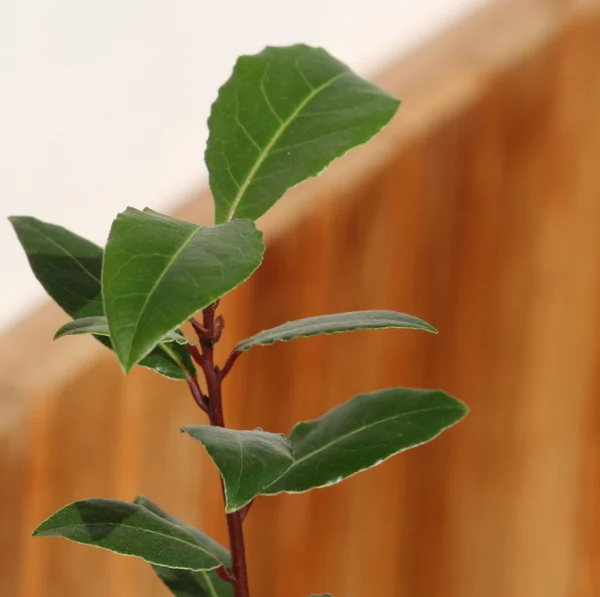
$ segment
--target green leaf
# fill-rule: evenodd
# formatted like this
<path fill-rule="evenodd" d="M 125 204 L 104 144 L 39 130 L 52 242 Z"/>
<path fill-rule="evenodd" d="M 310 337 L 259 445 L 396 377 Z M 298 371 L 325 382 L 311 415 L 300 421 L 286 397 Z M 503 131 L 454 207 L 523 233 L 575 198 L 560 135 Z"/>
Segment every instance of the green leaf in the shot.
<path fill-rule="evenodd" d="M 365 143 L 390 121 L 399 106 L 399 101 L 381 89 L 354 74 L 349 68 L 322 49 L 301 45 L 285 47 L 268 47 L 257 55 L 240 57 L 229 80 L 221 88 L 208 120 L 209 136 L 205 157 L 216 208 L 216 223 L 225 222 L 237 218 L 257 219 L 275 204 L 288 189 L 308 178 L 317 175 L 333 161 L 355 146 Z"/>
<path fill-rule="evenodd" d="M 440 391 L 394 388 L 370 393 L 360 394 L 315 420 L 300 423 L 295 426 L 289 438 L 294 454 L 294 463 L 285 474 L 262 492 L 269 495 L 283 492 L 296 493 L 335 484 L 350 476 L 379 464 L 388 458 L 400 452 L 427 442 L 464 417 L 469 410 L 464 404 Z"/>
<path fill-rule="evenodd" d="M 103 336 L 108 337 L 109 335 L 108 323 L 105 316 L 93 316 L 74 320 L 62 326 L 56 333 L 54 339 L 69 335 L 88 334 Z M 169 343 L 174 342 L 181 345 L 194 344 L 194 342 L 186 338 L 180 330 L 168 333 L 160 342 L 163 343 Z"/>
<path fill-rule="evenodd" d="M 151 565 L 157 575 L 176 597 L 234 597 L 232 584 L 221 579 L 214 570 L 210 571 L 205 570 L 197 571 L 168 568 L 155 565 Z M 134 502 L 153 512 L 157 515 L 177 525 L 193 534 L 199 542 L 203 545 L 221 561 L 226 569 L 231 567 L 230 554 L 226 549 L 197 529 L 168 514 L 145 496 L 138 496 Z"/>
<path fill-rule="evenodd" d="M 233 586 L 232 584 L 224 580 L 214 571 L 194 571 L 162 567 L 153 565 L 152 567 L 159 578 L 170 590 L 172 594 L 178 597 L 234 597 Z"/>
<path fill-rule="evenodd" d="M 279 341 L 286 341 L 323 334 L 331 334 L 361 330 L 396 328 L 422 330 L 434 333 L 438 333 L 434 327 L 415 317 L 405 314 L 392 311 L 379 310 L 342 313 L 313 317 L 292 321 L 268 330 L 262 331 L 236 345 L 235 351 L 246 351 L 255 346 L 267 346 Z"/>
<path fill-rule="evenodd" d="M 25 251 L 33 273 L 49 295 L 66 313 L 74 319 L 104 315 L 101 293 L 101 275 L 103 256 L 102 248 L 62 227 L 24 216 L 14 216 L 9 218 Z M 185 379 L 182 369 L 166 354 L 158 348 L 139 364 L 171 378 Z M 192 361 L 187 354 L 180 357 L 185 362 L 188 369 L 195 375 L 195 369 Z M 106 347 L 111 348 L 110 341 L 106 338 L 98 338 Z"/>
<path fill-rule="evenodd" d="M 72 503 L 62 508 L 37 527 L 32 535 L 62 537 L 80 543 L 109 550 L 124 555 L 136 556 L 150 563 L 173 568 L 180 568 L 192 570 L 210 570 L 220 567 L 222 563 L 217 555 L 207 548 L 205 539 L 200 540 L 196 534 L 160 516 L 143 506 L 115 500 L 91 499 Z"/>
<path fill-rule="evenodd" d="M 329 594 L 313 594 L 309 597 L 332 597 L 332 595 L 328 593 Z"/>
<path fill-rule="evenodd" d="M 123 369 L 127 372 L 165 336 L 199 310 L 207 306 L 246 280 L 260 264 L 264 250 L 262 235 L 248 219 L 212 227 L 200 226 L 179 220 L 148 210 L 143 212 L 130 207 L 113 221 L 105 256 L 102 279 L 103 283 L 104 305 L 110 331 L 110 336 Z"/>
<path fill-rule="evenodd" d="M 45 290 L 64 311 L 73 318 L 103 315 L 100 281 L 103 255 L 102 248 L 62 227 L 43 222 L 31 217 L 15 216 L 9 218 L 29 261 L 32 271 Z"/>
<path fill-rule="evenodd" d="M 145 496 L 139 494 L 134 501 L 134 503 L 148 509 L 156 515 L 182 528 L 192 535 L 198 543 L 211 553 L 227 568 L 231 567 L 231 558 L 228 550 L 206 534 L 176 517 L 169 514 L 162 508 Z"/>
<path fill-rule="evenodd" d="M 174 360 L 171 355 L 166 352 L 163 345 L 159 345 L 155 348 L 145 357 L 139 363 L 139 365 L 157 372 L 167 377 L 178 380 L 185 380 L 186 376 L 181 367 L 182 365 L 194 378 L 196 375 L 196 369 L 192 358 L 186 346 L 174 343 L 171 350 L 177 354 L 178 359 Z"/>
<path fill-rule="evenodd" d="M 181 429 L 202 444 L 217 467 L 224 482 L 226 509 L 228 513 L 238 510 L 251 501 L 286 471 L 292 464 L 294 459 L 289 443 L 283 435 L 265 432 L 261 430 L 243 431 L 207 426 L 186 426 Z"/>

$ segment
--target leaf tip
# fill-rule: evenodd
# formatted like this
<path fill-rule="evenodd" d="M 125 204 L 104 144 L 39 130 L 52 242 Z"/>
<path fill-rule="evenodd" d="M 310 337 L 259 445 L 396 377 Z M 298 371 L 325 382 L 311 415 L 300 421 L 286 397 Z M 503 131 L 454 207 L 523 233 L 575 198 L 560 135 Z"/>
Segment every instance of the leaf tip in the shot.
<path fill-rule="evenodd" d="M 461 420 L 465 417 L 470 413 L 470 409 L 468 405 L 462 401 L 461 400 L 455 399 L 459 406 L 460 410 L 462 410 L 462 415 Z"/>
<path fill-rule="evenodd" d="M 12 215 L 7 217 L 8 222 L 9 221 L 17 235 L 19 235 L 19 228 L 23 221 L 26 217 L 24 216 L 16 216 Z"/>
<path fill-rule="evenodd" d="M 27 220 L 32 220 L 34 219 L 30 216 L 18 215 L 9 215 L 11 216 L 7 216 L 7 220 L 14 226 Z"/>
<path fill-rule="evenodd" d="M 121 369 L 125 375 L 129 374 L 129 373 L 137 363 L 137 361 L 131 362 L 132 360 L 129 354 L 124 356 L 119 353 L 116 346 L 114 346 L 114 350 L 117 357 L 117 360 Z"/>
<path fill-rule="evenodd" d="M 118 350 L 115 341 L 114 345 L 116 356 L 123 373 L 127 375 L 140 360 L 146 356 L 150 351 L 147 352 L 138 359 L 133 356 L 131 351 L 127 354 L 123 354 L 122 351 Z M 110 331 L 109 334 L 110 337 Z"/>
<path fill-rule="evenodd" d="M 129 374 L 135 365 L 137 363 L 128 363 L 124 364 L 121 362 L 120 361 L 121 368 L 124 374 Z"/>
<path fill-rule="evenodd" d="M 35 527 L 33 531 L 31 532 L 31 536 L 34 537 L 41 536 L 43 532 L 43 528 L 45 524 L 48 521 L 43 521 Z"/>

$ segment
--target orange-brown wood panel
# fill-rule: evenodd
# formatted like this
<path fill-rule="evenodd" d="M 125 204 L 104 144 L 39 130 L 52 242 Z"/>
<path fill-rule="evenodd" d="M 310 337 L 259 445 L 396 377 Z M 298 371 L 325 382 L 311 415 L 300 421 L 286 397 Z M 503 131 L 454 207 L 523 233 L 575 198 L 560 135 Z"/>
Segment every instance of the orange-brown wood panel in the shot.
<path fill-rule="evenodd" d="M 19 595 L 20 581 L 25 571 L 22 553 L 28 540 L 26 525 L 24 502 L 24 494 L 27 477 L 26 469 L 29 452 L 28 443 L 30 439 L 25 421 L 27 414 L 28 401 L 26 396 L 7 385 L 0 385 L 0 410 L 2 414 L 0 421 L 0 501 L 2 516 L 0 523 L 0 593 L 10 595 Z"/>
<path fill-rule="evenodd" d="M 408 331 L 387 331 L 314 338 L 252 350 L 240 359 L 225 385 L 227 423 L 233 427 L 288 432 L 296 420 L 316 417 L 358 392 L 396 385 L 442 387 L 471 405 L 469 418 L 427 446 L 408 452 L 342 484 L 307 494 L 258 499 L 246 524 L 252 591 L 259 597 L 306 597 L 312 592 L 371 597 L 595 597 L 600 594 L 600 410 L 600 339 L 600 18 L 592 13 L 566 26 L 558 26 L 541 42 L 478 78 L 479 91 L 423 127 L 382 164 L 349 187 L 315 186 L 312 209 L 282 234 L 270 229 L 264 265 L 250 281 L 221 303 L 227 324 L 218 355 L 221 360 L 236 340 L 283 321 L 316 314 L 356 309 L 389 308 L 420 315 L 440 329 L 439 337 Z M 130 500 L 139 492 L 226 543 L 218 477 L 201 447 L 178 431 L 181 425 L 203 422 L 184 386 L 140 370 L 125 378 L 111 356 L 102 354 L 53 382 L 46 392 L 4 391 L 0 427 L 0 498 L 5 519 L 0 531 L 0 593 L 19 597 L 168 595 L 144 563 L 58 540 L 27 538 L 30 529 L 68 501 L 96 496 Z"/>

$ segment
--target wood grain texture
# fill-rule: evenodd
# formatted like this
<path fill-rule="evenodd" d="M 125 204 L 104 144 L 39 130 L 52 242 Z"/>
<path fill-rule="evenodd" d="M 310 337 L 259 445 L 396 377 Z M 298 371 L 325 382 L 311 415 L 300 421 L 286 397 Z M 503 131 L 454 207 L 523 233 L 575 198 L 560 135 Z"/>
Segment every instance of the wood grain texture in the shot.
<path fill-rule="evenodd" d="M 217 352 L 220 360 L 239 339 L 290 319 L 353 309 L 395 309 L 419 316 L 439 328 L 440 336 L 393 330 L 314 338 L 254 349 L 241 358 L 225 384 L 227 424 L 234 427 L 288 432 L 296 420 L 316 417 L 355 393 L 396 385 L 443 388 L 470 404 L 470 417 L 436 441 L 341 484 L 311 493 L 257 500 L 246 523 L 252 590 L 257 597 L 305 597 L 312 592 L 355 597 L 595 597 L 600 594 L 600 372 L 600 16 L 590 2 L 501 2 L 384 75 L 387 85 L 407 100 L 385 139 L 360 158 L 330 170 L 323 180 L 308 184 L 263 221 L 269 243 L 263 268 L 221 305 L 228 325 Z M 22 345 L 1 338 L 0 498 L 4 515 L 0 533 L 0 593 L 16 597 L 168 595 L 143 563 L 55 539 L 31 539 L 26 535 L 38 522 L 69 501 L 96 496 L 130 499 L 140 492 L 224 542 L 226 535 L 217 475 L 200 446 L 177 431 L 181 425 L 204 422 L 183 386 L 140 370 L 124 378 L 114 359 L 88 339 L 64 339 L 54 346 L 73 369 L 62 367 L 50 347 L 31 335 Z M 206 202 L 180 212 L 200 222 L 209 216 Z M 58 316 L 37 316 L 35 330 L 44 337 Z M 24 349 L 41 343 L 34 369 L 23 361 Z M 490 42 L 474 55 L 474 41 L 486 35 Z M 429 105 L 414 107 L 430 90 Z"/>

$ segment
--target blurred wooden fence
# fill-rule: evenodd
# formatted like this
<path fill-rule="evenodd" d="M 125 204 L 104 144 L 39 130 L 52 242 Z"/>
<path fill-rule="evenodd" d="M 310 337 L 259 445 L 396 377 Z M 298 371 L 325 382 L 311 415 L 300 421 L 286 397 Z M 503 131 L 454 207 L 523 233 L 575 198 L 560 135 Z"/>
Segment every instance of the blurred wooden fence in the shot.
<path fill-rule="evenodd" d="M 429 445 L 396 458 L 368 473 L 311 494 L 259 499 L 247 522 L 251 584 L 256 597 L 302 597 L 327 590 L 337 597 L 595 597 L 600 595 L 600 36 L 600 19 L 595 2 L 578 3 L 577 16 L 561 2 L 500 1 L 382 75 L 382 82 L 406 101 L 395 123 L 373 146 L 354 153 L 319 180 L 295 191 L 264 223 L 269 246 L 263 269 L 223 304 L 227 325 L 222 354 L 236 339 L 296 317 L 354 309 L 391 308 L 421 316 L 441 329 L 438 337 L 407 331 L 386 331 L 320 338 L 256 349 L 242 358 L 225 386 L 229 425 L 288 432 L 295 420 L 315 417 L 357 392 L 396 385 L 441 387 L 468 402 L 472 411 L 467 420 Z M 157 597 L 168 594 L 143 563 L 59 540 L 28 538 L 31 529 L 54 510 L 71 501 L 96 496 L 130 499 L 143 492 L 166 508 L 225 542 L 218 481 L 200 446 L 178 433 L 179 426 L 204 421 L 182 386 L 140 370 L 124 378 L 113 358 L 87 339 L 65 339 L 51 347 L 48 339 L 62 316 L 49 306 L 0 340 L 0 594 L 13 597 Z M 188 218 L 206 219 L 207 197 L 180 212 Z"/>

